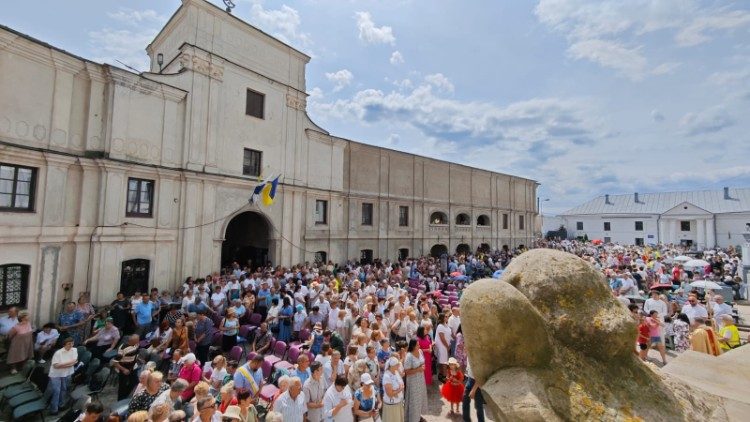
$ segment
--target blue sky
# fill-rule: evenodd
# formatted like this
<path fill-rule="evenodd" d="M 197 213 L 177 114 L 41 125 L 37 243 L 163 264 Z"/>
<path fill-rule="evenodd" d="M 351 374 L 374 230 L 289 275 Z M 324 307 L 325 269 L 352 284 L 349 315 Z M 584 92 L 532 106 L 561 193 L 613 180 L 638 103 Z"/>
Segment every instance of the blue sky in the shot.
<path fill-rule="evenodd" d="M 291 0 L 287 1 L 235 0 L 234 14 L 314 57 L 307 68 L 308 111 L 314 121 L 337 136 L 539 180 L 544 213 L 562 212 L 599 194 L 721 188 L 725 186 L 750 186 L 750 2 L 675 0 L 578 0 L 496 1 L 421 0 L 357 1 Z M 115 64 L 115 58 L 141 70 L 147 68 L 144 48 L 181 2 L 177 0 L 141 1 L 89 0 L 63 1 L 6 2 L 0 23 L 87 58 Z"/>

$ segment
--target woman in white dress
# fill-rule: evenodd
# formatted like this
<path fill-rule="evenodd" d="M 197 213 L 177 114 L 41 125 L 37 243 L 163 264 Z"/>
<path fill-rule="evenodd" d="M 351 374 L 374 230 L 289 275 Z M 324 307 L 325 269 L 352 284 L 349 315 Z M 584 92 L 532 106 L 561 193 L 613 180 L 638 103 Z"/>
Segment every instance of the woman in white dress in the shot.
<path fill-rule="evenodd" d="M 449 357 L 449 353 L 452 336 L 452 331 L 446 322 L 446 314 L 440 314 L 438 318 L 438 324 L 435 336 L 435 347 L 437 363 L 438 363 L 439 373 L 441 380 L 445 377 L 445 373 Z"/>

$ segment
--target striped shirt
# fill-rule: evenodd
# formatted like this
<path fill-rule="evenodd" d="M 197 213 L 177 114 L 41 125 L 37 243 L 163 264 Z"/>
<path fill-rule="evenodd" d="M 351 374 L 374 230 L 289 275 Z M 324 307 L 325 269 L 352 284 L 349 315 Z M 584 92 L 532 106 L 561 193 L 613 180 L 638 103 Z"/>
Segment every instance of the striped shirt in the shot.
<path fill-rule="evenodd" d="M 304 392 L 300 391 L 295 400 L 293 399 L 288 391 L 286 391 L 275 400 L 274 405 L 274 410 L 282 415 L 284 422 L 303 422 L 305 413 L 307 412 L 307 406 Z"/>

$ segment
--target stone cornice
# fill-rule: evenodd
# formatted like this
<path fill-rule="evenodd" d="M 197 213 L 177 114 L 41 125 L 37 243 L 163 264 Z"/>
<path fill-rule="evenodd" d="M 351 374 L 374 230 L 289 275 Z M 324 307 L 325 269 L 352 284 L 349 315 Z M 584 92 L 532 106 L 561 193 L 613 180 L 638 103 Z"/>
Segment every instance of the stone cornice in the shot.
<path fill-rule="evenodd" d="M 174 87 L 142 77 L 138 75 L 106 65 L 109 78 L 115 85 L 121 86 L 134 91 L 148 95 L 152 95 L 174 102 L 181 102 L 188 94 L 184 91 Z"/>

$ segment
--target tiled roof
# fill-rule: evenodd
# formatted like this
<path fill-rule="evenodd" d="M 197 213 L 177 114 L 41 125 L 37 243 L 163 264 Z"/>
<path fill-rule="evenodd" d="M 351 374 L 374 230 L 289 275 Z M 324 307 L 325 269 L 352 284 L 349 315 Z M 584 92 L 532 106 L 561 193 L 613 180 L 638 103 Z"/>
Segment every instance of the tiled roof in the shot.
<path fill-rule="evenodd" d="M 638 194 L 638 203 L 635 202 L 635 194 L 609 195 L 609 204 L 607 204 L 605 195 L 600 196 L 560 214 L 563 215 L 586 215 L 609 214 L 661 214 L 685 202 L 689 203 L 714 214 L 741 212 L 750 212 L 750 188 L 728 188 L 729 199 L 725 199 L 725 190 L 713 190 L 678 192 L 648 193 Z"/>

